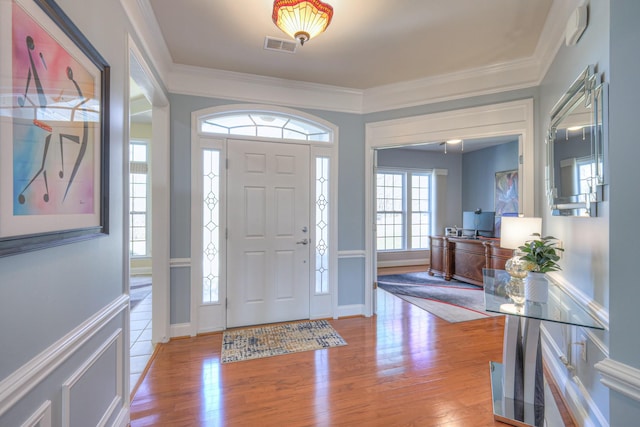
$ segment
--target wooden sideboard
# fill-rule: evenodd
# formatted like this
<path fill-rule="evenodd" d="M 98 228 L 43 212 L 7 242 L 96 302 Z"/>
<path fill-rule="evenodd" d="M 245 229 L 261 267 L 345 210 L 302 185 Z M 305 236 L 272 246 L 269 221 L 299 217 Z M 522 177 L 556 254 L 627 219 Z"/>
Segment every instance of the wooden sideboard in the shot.
<path fill-rule="evenodd" d="M 435 236 L 430 236 L 430 266 L 428 271 L 430 275 L 441 275 L 446 280 L 454 279 L 474 284 L 479 286 L 483 286 L 482 268 L 503 269 L 507 260 L 513 256 L 513 250 L 499 247 L 499 239 L 491 239 L 487 238 L 471 239 L 457 237 Z"/>

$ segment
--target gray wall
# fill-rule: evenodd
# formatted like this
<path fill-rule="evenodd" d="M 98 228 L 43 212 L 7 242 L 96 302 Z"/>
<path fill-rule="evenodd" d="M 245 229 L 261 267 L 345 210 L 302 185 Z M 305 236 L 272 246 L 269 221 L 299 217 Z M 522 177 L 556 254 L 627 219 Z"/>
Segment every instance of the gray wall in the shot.
<path fill-rule="evenodd" d="M 518 141 L 516 141 L 491 147 L 484 149 L 466 153 L 463 156 L 462 197 L 462 211 L 472 211 L 479 208 L 485 211 L 495 211 L 495 176 L 496 172 L 518 169 Z"/>
<path fill-rule="evenodd" d="M 640 205 L 638 195 L 640 146 L 637 142 L 638 110 L 640 65 L 640 32 L 637 27 L 640 16 L 640 3 L 636 0 L 611 0 L 610 69 L 610 121 L 609 144 L 610 176 L 610 282 L 610 323 L 611 327 L 610 358 L 640 370 L 640 337 L 638 333 L 638 302 L 640 298 L 640 288 L 637 284 L 638 280 L 637 258 L 638 252 L 628 231 L 635 229 Z M 611 392 L 611 427 L 617 427 L 637 425 L 640 418 L 640 404 L 617 392 Z"/>
<path fill-rule="evenodd" d="M 95 425 L 115 395 L 116 365 L 125 363 L 129 341 L 124 279 L 123 180 L 124 103 L 125 87 L 128 83 L 127 44 L 128 22 L 119 2 L 94 0 L 56 0 L 61 7 L 111 66 L 109 186 L 109 236 L 0 259 L 0 382 L 38 357 L 44 358 L 52 370 L 37 379 L 35 369 L 24 373 L 32 389 L 0 416 L 0 426 L 20 426 L 46 399 L 52 402 L 53 426 L 61 424 L 62 384 L 113 334 L 121 327 L 123 346 L 119 353 L 112 344 L 89 368 L 71 394 L 71 420 L 82 420 L 85 425 Z M 82 323 L 93 317 L 99 319 L 99 329 L 89 333 Z M 115 316 L 111 320 L 100 317 L 98 311 L 115 304 Z M 64 343 L 61 339 L 73 331 L 87 336 L 87 342 L 79 342 L 76 335 Z M 124 406 L 124 402 L 120 401 L 110 424 Z M 122 372 L 121 383 L 128 384 L 128 372 Z M 46 358 L 57 352 L 55 361 Z M 129 399 L 127 389 L 123 397 Z"/>
<path fill-rule="evenodd" d="M 545 195 L 545 184 L 542 166 L 546 159 L 544 138 L 539 136 L 536 154 L 538 168 L 537 179 L 536 214 L 543 216 L 543 233 L 557 237 L 563 242 L 565 250 L 561 263 L 563 270 L 559 273 L 562 279 L 579 289 L 583 293 L 614 314 L 609 302 L 609 222 L 609 201 L 600 204 L 598 218 L 575 218 L 551 216 Z M 595 64 L 607 81 L 612 80 L 609 71 L 609 1 L 590 1 L 589 24 L 577 45 L 570 47 L 562 45 L 541 84 L 539 107 L 541 118 L 537 125 L 537 135 L 545 136 L 549 123 L 549 113 L 556 102 L 588 64 Z M 605 332 L 585 332 L 577 331 L 573 333 L 590 333 L 598 342 L 589 339 L 587 343 L 588 355 L 586 364 L 577 358 L 575 375 L 594 400 L 598 410 L 606 419 L 609 415 L 608 389 L 600 383 L 600 375 L 594 367 L 595 362 L 605 359 L 610 336 Z M 553 339 L 566 355 L 571 350 L 571 337 L 568 329 L 549 327 Z M 605 159 L 605 169 L 616 169 L 613 159 Z M 623 326 L 611 324 L 612 330 Z M 570 379 L 574 375 L 567 370 L 566 374 Z"/>

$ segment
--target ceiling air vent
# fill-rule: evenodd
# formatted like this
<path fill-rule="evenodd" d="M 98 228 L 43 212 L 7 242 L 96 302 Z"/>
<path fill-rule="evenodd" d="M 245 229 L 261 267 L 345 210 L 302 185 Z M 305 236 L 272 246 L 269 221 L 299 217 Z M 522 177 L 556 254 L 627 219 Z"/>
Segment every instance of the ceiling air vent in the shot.
<path fill-rule="evenodd" d="M 264 50 L 270 50 L 291 53 L 295 53 L 297 45 L 295 41 L 282 40 L 273 38 L 267 36 L 265 37 Z"/>

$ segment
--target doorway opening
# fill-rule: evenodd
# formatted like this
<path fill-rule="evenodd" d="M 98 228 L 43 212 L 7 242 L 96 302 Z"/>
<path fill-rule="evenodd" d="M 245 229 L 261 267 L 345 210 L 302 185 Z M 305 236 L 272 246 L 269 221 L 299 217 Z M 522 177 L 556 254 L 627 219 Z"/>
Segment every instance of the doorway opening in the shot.
<path fill-rule="evenodd" d="M 534 164 L 533 99 L 525 99 L 497 104 L 372 123 L 366 124 L 365 149 L 365 169 L 367 173 L 365 183 L 366 252 L 365 291 L 365 315 L 373 315 L 376 310 L 376 294 L 374 290 L 378 267 L 377 258 L 377 241 L 373 226 L 377 224 L 376 191 L 376 176 L 380 151 L 393 148 L 423 145 L 427 142 L 432 141 L 431 147 L 444 150 L 445 145 L 441 147 L 441 142 L 456 139 L 471 140 L 475 139 L 482 140 L 487 138 L 516 137 L 518 148 L 518 197 L 519 213 L 532 216 L 534 207 Z M 431 207 L 435 217 L 431 223 L 431 234 L 449 225 L 445 203 L 436 203 Z M 446 170 L 434 169 L 432 188 L 440 194 L 448 179 Z M 446 192 L 432 199 L 444 197 Z M 455 212 L 461 211 L 461 205 Z"/>
<path fill-rule="evenodd" d="M 130 321 L 130 356 L 128 363 L 130 395 L 134 395 L 156 343 L 169 341 L 169 279 L 170 275 L 169 206 L 169 104 L 165 93 L 133 40 L 129 37 L 129 127 L 125 133 L 127 138 L 123 155 L 127 169 L 123 181 L 125 245 L 126 260 L 125 265 L 125 279 L 131 300 Z"/>
<path fill-rule="evenodd" d="M 154 350 L 152 339 L 152 255 L 151 246 L 152 240 L 151 178 L 152 174 L 150 157 L 152 134 L 152 106 L 142 90 L 132 77 L 130 83 L 129 118 L 129 175 L 129 198 L 128 202 L 129 212 L 129 270 L 130 320 L 130 385 L 132 391 L 143 373 Z"/>

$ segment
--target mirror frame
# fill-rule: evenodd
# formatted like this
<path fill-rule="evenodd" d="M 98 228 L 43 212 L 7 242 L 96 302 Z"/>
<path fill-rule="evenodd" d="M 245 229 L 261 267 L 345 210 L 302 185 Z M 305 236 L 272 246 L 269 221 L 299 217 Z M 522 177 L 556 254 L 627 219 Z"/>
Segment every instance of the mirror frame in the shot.
<path fill-rule="evenodd" d="M 596 73 L 594 65 L 589 65 L 582 72 L 551 110 L 549 129 L 545 140 L 547 155 L 546 174 L 547 196 L 552 215 L 557 216 L 580 216 L 593 217 L 597 216 L 597 204 L 603 200 L 604 172 L 604 133 L 603 129 L 607 96 L 607 85 L 600 81 L 600 76 Z M 554 157 L 554 143 L 558 129 L 580 102 L 584 102 L 585 106 L 591 106 L 590 140 L 591 146 L 590 156 L 594 165 L 592 182 L 587 193 L 580 193 L 567 196 L 558 196 L 558 186 L 555 180 Z"/>

